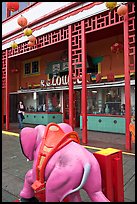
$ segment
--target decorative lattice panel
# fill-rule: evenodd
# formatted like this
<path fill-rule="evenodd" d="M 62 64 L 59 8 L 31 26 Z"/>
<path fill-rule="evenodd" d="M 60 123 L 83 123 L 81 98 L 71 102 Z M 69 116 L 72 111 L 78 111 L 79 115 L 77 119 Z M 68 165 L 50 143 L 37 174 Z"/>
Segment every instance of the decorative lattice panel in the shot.
<path fill-rule="evenodd" d="M 6 51 L 2 51 L 2 88 L 5 88 L 6 86 Z"/>
<path fill-rule="evenodd" d="M 66 27 L 51 32 L 38 37 L 37 38 L 36 44 L 31 48 L 27 46 L 28 42 L 20 43 L 16 49 L 12 49 L 12 48 L 8 49 L 8 58 L 12 57 L 30 52 L 51 45 L 55 44 L 68 39 L 68 27 Z M 123 22 L 123 17 L 118 16 L 117 12 L 117 9 L 113 9 L 110 13 L 110 10 L 92 17 L 85 19 L 85 33 L 87 33 L 106 28 L 107 27 L 113 26 L 122 22 Z M 81 22 L 78 22 L 72 25 L 72 62 L 73 74 L 73 78 L 81 78 L 82 72 L 82 48 L 81 41 L 82 43 L 81 30 Z M 129 47 L 130 69 L 134 69 L 135 65 L 135 4 L 134 2 L 130 2 L 129 4 L 128 2 L 129 12 Z M 6 65 L 4 64 L 5 60 L 5 54 L 3 54 L 3 63 L 2 72 L 3 86 L 6 86 L 4 85 L 5 73 L 5 67 Z"/>
<path fill-rule="evenodd" d="M 135 68 L 135 3 L 131 2 L 133 3 L 129 3 L 128 6 L 129 13 L 128 17 L 129 29 L 129 67 L 131 71 L 133 70 L 134 72 Z"/>
<path fill-rule="evenodd" d="M 51 32 L 41 36 L 37 37 L 36 44 L 32 47 L 28 47 L 28 41 L 23 43 L 19 44 L 17 48 L 15 49 L 10 48 L 8 51 L 8 55 L 9 57 L 13 57 L 19 55 L 23 53 L 24 54 L 31 51 L 34 51 L 41 48 L 58 43 L 67 39 L 68 39 L 68 28 L 62 28 L 62 29 Z"/>
<path fill-rule="evenodd" d="M 116 8 L 111 11 L 107 11 L 103 13 L 101 13 L 95 16 L 93 16 L 85 20 L 85 27 L 86 33 L 92 32 L 98 30 L 103 29 L 107 27 L 113 26 L 122 22 L 123 21 L 123 17 L 118 16 L 117 12 L 117 8 Z"/>
<path fill-rule="evenodd" d="M 82 74 L 82 43 L 81 28 L 81 22 L 77 23 L 75 23 L 72 27 L 72 65 L 73 75 L 73 79 L 77 78 L 81 78 Z"/>

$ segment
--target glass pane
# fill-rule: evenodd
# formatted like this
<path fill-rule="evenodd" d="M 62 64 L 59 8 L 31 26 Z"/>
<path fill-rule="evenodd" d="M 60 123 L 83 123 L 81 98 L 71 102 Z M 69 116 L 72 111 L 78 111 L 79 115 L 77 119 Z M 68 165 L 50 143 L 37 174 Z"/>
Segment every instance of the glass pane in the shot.
<path fill-rule="evenodd" d="M 123 93 L 121 94 L 122 89 L 120 88 L 115 88 L 111 87 L 113 88 L 106 88 L 92 89 L 88 89 L 87 96 L 88 94 L 87 109 L 87 113 L 90 114 L 106 114 L 119 115 L 123 115 L 124 113 L 124 95 Z"/>
<path fill-rule="evenodd" d="M 24 68 L 24 74 L 30 74 L 31 72 L 31 64 L 29 63 L 25 63 Z"/>
<path fill-rule="evenodd" d="M 2 2 L 2 21 L 6 19 L 6 2 Z"/>
<path fill-rule="evenodd" d="M 47 93 L 46 104 L 46 108 L 48 112 L 60 112 L 61 110 L 61 99 L 60 92 L 55 92 L 57 93 L 51 92 L 49 93 Z"/>
<path fill-rule="evenodd" d="M 39 71 L 39 65 L 38 61 L 33 61 L 32 64 L 32 73 L 38 73 Z"/>

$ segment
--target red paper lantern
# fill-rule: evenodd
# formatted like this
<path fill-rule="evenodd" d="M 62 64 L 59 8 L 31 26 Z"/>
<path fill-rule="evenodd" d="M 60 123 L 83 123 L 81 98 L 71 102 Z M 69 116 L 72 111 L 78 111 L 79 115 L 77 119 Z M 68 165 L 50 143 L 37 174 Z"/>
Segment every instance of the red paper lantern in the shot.
<path fill-rule="evenodd" d="M 14 68 L 10 70 L 12 71 L 10 72 L 14 73 L 18 73 L 18 69 Z"/>
<path fill-rule="evenodd" d="M 29 47 L 33 47 L 35 44 L 35 42 L 30 42 L 29 40 L 28 45 Z"/>
<path fill-rule="evenodd" d="M 115 81 L 114 72 L 113 74 L 112 72 L 107 75 L 107 80 L 108 82 L 112 82 Z"/>
<path fill-rule="evenodd" d="M 17 22 L 22 28 L 28 25 L 26 24 L 28 23 L 26 18 L 25 17 L 21 15 L 18 19 Z"/>
<path fill-rule="evenodd" d="M 31 42 L 35 42 L 36 41 L 36 37 L 34 35 L 30 35 L 28 38 L 29 41 Z"/>
<path fill-rule="evenodd" d="M 126 5 L 120 5 L 122 6 L 118 7 L 117 12 L 118 15 L 120 16 L 124 16 L 127 12 L 128 10 Z"/>
<path fill-rule="evenodd" d="M 6 2 L 6 5 L 7 9 L 13 12 L 17 11 L 19 8 L 19 2 Z"/>
<path fill-rule="evenodd" d="M 123 44 L 121 43 L 115 42 L 117 43 L 114 43 L 111 47 L 111 52 L 118 54 L 119 53 L 123 51 Z"/>

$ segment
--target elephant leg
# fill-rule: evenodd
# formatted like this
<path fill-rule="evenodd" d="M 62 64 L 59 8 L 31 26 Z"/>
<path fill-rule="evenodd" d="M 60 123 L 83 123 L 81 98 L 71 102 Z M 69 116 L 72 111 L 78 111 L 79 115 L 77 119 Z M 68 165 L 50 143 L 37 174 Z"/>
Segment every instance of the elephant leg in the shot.
<path fill-rule="evenodd" d="M 34 197 L 34 192 L 31 186 L 33 182 L 32 179 L 32 169 L 28 171 L 25 176 L 25 179 L 23 188 L 20 193 L 20 197 L 29 199 L 30 198 Z"/>
<path fill-rule="evenodd" d="M 64 198 L 64 195 L 72 189 L 76 188 L 79 185 L 81 178 L 78 174 L 78 178 L 76 180 L 76 175 L 74 175 L 73 170 L 72 168 L 66 167 L 55 167 L 51 174 L 50 175 L 46 183 L 46 193 L 45 198 L 46 196 L 46 202 L 63 202 Z M 79 194 L 77 193 L 76 192 L 73 196 L 72 194 L 67 196 L 67 197 L 69 201 L 69 197 L 72 200 L 81 200 Z"/>
<path fill-rule="evenodd" d="M 92 202 L 110 202 L 105 196 L 102 191 L 102 187 L 101 174 L 99 166 L 95 161 L 93 166 L 92 166 L 90 174 L 86 183 L 84 187 L 82 188 L 86 191 L 90 198 Z"/>
<path fill-rule="evenodd" d="M 81 195 L 80 197 L 80 192 L 78 191 L 76 192 L 71 194 L 67 196 L 68 202 L 82 202 Z"/>

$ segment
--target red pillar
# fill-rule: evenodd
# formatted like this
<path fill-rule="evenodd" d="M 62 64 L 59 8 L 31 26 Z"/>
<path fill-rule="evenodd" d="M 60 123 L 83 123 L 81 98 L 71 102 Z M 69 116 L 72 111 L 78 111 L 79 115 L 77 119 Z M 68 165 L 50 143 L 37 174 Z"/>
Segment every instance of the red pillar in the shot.
<path fill-rule="evenodd" d="M 4 127 L 4 90 L 6 89 L 2 88 L 2 130 Z"/>
<path fill-rule="evenodd" d="M 8 50 L 6 50 L 6 130 L 9 130 L 9 63 L 8 54 Z"/>
<path fill-rule="evenodd" d="M 85 20 L 81 21 L 81 25 L 82 39 L 82 97 L 81 101 L 82 109 L 82 141 L 83 143 L 87 143 L 87 89 L 86 85 L 87 87 L 86 75 L 87 71 L 86 64 L 86 42 L 85 29 L 85 25 L 84 21 Z"/>
<path fill-rule="evenodd" d="M 124 147 L 128 150 L 131 150 L 131 141 L 129 128 L 130 120 L 130 78 L 129 61 L 129 43 L 128 26 L 128 11 L 127 13 L 124 17 L 124 64 L 125 80 L 125 122 L 126 128 L 125 126 L 126 140 L 126 147 Z"/>
<path fill-rule="evenodd" d="M 68 55 L 69 61 L 68 59 L 69 63 L 69 123 L 72 127 L 73 129 L 74 127 L 74 123 L 73 116 L 74 118 L 73 105 L 73 80 L 72 76 L 73 78 L 72 63 L 72 28 L 70 24 L 68 27 L 69 36 L 68 45 L 68 50 L 69 48 L 68 53 L 69 53 Z"/>

